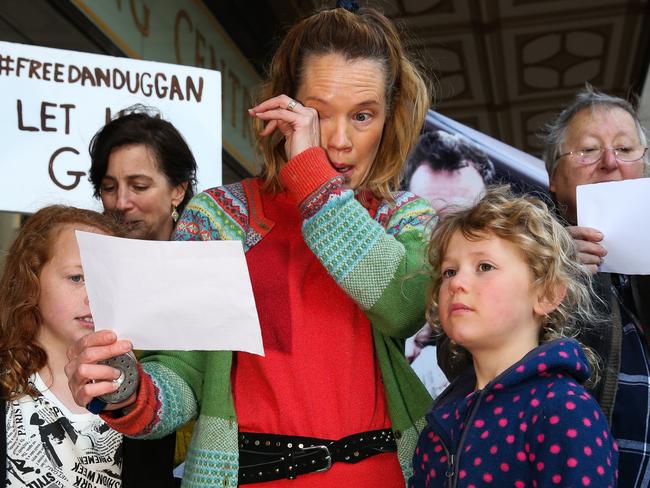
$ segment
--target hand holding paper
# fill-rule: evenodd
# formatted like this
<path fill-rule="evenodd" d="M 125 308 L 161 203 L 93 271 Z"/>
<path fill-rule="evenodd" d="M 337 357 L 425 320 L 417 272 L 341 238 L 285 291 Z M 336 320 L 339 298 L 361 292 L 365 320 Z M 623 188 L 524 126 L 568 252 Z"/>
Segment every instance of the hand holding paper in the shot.
<path fill-rule="evenodd" d="M 96 330 L 111 329 L 121 338 L 131 340 L 135 349 L 158 350 L 238 350 L 264 355 L 260 326 L 242 246 L 238 241 L 175 242 L 126 239 L 76 231 L 86 281 L 86 285 Z"/>
<path fill-rule="evenodd" d="M 578 225 L 597 229 L 604 234 L 604 239 L 599 243 L 608 251 L 600 268 L 601 271 L 635 275 L 650 274 L 650 228 L 647 209 L 650 208 L 650 178 L 643 178 L 578 186 L 576 190 Z"/>

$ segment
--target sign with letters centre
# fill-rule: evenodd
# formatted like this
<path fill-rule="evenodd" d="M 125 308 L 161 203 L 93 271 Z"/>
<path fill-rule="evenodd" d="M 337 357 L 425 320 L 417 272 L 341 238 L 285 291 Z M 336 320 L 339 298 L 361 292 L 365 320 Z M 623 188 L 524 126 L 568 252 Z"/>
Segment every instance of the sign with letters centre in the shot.
<path fill-rule="evenodd" d="M 188 142 L 198 164 L 198 190 L 221 184 L 221 92 L 220 75 L 217 71 L 191 67 L 17 44 L 0 41 L 0 139 L 3 145 L 0 154 L 0 210 L 30 213 L 48 204 L 61 203 L 99 210 L 102 204 L 92 197 L 93 191 L 88 179 L 90 163 L 88 146 L 95 133 L 122 110 L 137 104 L 155 108 L 162 118 L 172 123 Z"/>

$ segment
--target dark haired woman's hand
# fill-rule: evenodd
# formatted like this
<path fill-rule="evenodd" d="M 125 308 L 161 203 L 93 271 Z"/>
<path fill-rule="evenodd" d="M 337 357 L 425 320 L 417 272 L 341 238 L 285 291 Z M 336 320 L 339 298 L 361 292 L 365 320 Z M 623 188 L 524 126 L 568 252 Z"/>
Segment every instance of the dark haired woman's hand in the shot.
<path fill-rule="evenodd" d="M 318 112 L 312 108 L 304 106 L 286 95 L 280 95 L 269 99 L 250 109 L 249 113 L 268 123 L 259 135 L 266 137 L 270 136 L 278 129 L 285 138 L 285 151 L 287 159 L 291 159 L 307 149 L 320 146 L 320 129 Z"/>
<path fill-rule="evenodd" d="M 89 333 L 74 343 L 68 348 L 67 355 L 69 360 L 65 367 L 65 372 L 68 378 L 69 387 L 75 401 L 79 406 L 86 407 L 93 398 L 114 392 L 118 386 L 114 381 L 120 377 L 120 370 L 96 362 L 118 356 L 133 350 L 130 342 L 123 340 L 118 341 L 115 332 L 105 330 Z M 106 405 L 105 410 L 115 410 L 133 404 L 137 394 L 133 394 L 130 398 L 120 403 Z"/>

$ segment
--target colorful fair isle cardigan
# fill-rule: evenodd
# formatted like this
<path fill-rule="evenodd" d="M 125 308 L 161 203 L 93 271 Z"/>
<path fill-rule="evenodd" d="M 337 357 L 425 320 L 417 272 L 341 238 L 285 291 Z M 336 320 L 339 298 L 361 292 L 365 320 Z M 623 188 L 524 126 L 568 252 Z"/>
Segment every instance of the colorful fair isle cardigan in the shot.
<path fill-rule="evenodd" d="M 393 429 L 398 445 L 398 457 L 406 480 L 410 476 L 412 456 L 431 398 L 404 358 L 403 339 L 416 332 L 423 322 L 426 290 L 430 278 L 426 265 L 427 226 L 433 225 L 434 215 L 430 206 L 422 199 L 408 193 L 395 193 L 395 203 L 381 202 L 372 218 L 351 190 L 345 188 L 343 178 L 333 170 L 322 148 L 312 148 L 300 154 L 285 165 L 280 174 L 283 185 L 300 203 L 305 241 L 336 281 L 363 309 L 372 323 L 375 349 L 381 372 Z M 198 417 L 187 456 L 183 481 L 183 488 L 236 487 L 238 475 L 238 424 L 231 391 L 232 352 L 176 352 L 166 351 L 143 356 L 141 382 L 137 401 L 128 414 L 120 417 L 107 412 L 102 415 L 110 426 L 129 436 L 141 438 L 159 438 L 177 429 L 190 419 Z M 194 197 L 185 210 L 174 234 L 175 240 L 241 240 L 246 252 L 257 244 L 273 227 L 273 223 L 263 215 L 259 180 L 251 179 L 236 184 L 210 189 Z"/>

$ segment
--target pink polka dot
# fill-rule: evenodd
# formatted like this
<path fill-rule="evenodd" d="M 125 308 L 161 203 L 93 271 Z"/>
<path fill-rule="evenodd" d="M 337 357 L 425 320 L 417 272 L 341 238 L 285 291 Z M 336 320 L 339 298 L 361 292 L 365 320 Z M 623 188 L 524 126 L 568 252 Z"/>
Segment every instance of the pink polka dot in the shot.
<path fill-rule="evenodd" d="M 529 462 L 531 462 L 531 463 L 535 461 L 536 457 L 534 453 L 529 453 L 528 458 Z"/>
<path fill-rule="evenodd" d="M 433 478 L 437 477 L 436 476 L 436 472 L 435 469 L 432 468 L 429 473 L 429 475 Z"/>
<path fill-rule="evenodd" d="M 485 422 L 483 420 L 479 419 L 477 419 L 474 423 L 475 427 L 480 428 L 482 428 L 484 426 Z"/>
<path fill-rule="evenodd" d="M 602 476 L 603 474 L 604 476 L 605 471 L 604 467 L 599 465 L 596 470 L 597 470 L 597 473 Z"/>
<path fill-rule="evenodd" d="M 567 353 L 565 351 L 561 351 L 558 353 L 560 357 L 567 358 L 569 357 Z"/>
<path fill-rule="evenodd" d="M 510 468 L 508 464 L 505 462 L 504 462 L 500 464 L 500 467 L 501 471 L 506 472 L 508 472 Z"/>
<path fill-rule="evenodd" d="M 450 414 L 448 413 L 444 413 L 442 416 L 442 418 L 446 420 L 446 418 L 447 420 Z"/>
<path fill-rule="evenodd" d="M 530 452 L 530 447 L 529 443 L 526 442 L 524 445 L 524 450 L 526 453 Z"/>
<path fill-rule="evenodd" d="M 522 481 L 519 480 L 515 481 L 515 488 L 525 488 L 525 483 Z"/>
<path fill-rule="evenodd" d="M 544 442 L 544 438 L 545 438 L 544 434 L 538 434 L 537 439 L 537 440 L 539 443 L 543 443 Z"/>
<path fill-rule="evenodd" d="M 516 369 L 515 371 L 519 373 L 523 372 L 525 369 L 524 365 L 519 365 Z"/>
<path fill-rule="evenodd" d="M 470 451 L 472 446 L 471 445 L 471 444 L 467 445 L 465 448 L 465 452 L 469 452 Z"/>
<path fill-rule="evenodd" d="M 546 352 L 541 352 L 537 355 L 540 357 L 544 357 L 546 356 Z"/>
<path fill-rule="evenodd" d="M 520 400 L 520 395 L 515 395 L 512 400 L 514 404 Z"/>
<path fill-rule="evenodd" d="M 486 396 L 485 400 L 486 402 L 490 402 L 494 399 L 494 395 L 492 394 L 488 394 L 490 395 Z"/>
<path fill-rule="evenodd" d="M 596 410 L 594 410 L 593 414 L 595 419 L 598 420 L 600 415 L 598 414 L 600 413 Z"/>
<path fill-rule="evenodd" d="M 585 446 L 583 450 L 586 456 L 590 456 L 592 455 L 592 451 L 591 447 L 587 446 Z"/>
<path fill-rule="evenodd" d="M 516 453 L 517 460 L 522 462 L 526 461 L 526 455 L 524 452 L 520 451 Z"/>
<path fill-rule="evenodd" d="M 540 405 L 540 401 L 537 399 L 535 398 L 530 401 L 530 405 L 534 407 L 538 407 Z"/>
<path fill-rule="evenodd" d="M 578 464 L 578 460 L 572 457 L 567 459 L 567 466 L 572 468 L 577 466 Z"/>
<path fill-rule="evenodd" d="M 600 447 L 602 447 L 603 443 L 602 439 L 600 437 L 596 437 L 596 444 Z"/>
<path fill-rule="evenodd" d="M 557 444 L 553 444 L 549 449 L 552 454 L 558 454 L 561 450 L 559 445 Z"/>
<path fill-rule="evenodd" d="M 582 482 L 583 486 L 590 486 L 591 482 L 590 478 L 587 476 L 583 476 L 582 478 Z"/>
<path fill-rule="evenodd" d="M 486 439 L 489 435 L 489 431 L 487 430 L 485 430 L 480 436 L 481 439 Z"/>
<path fill-rule="evenodd" d="M 483 481 L 487 483 L 491 483 L 493 481 L 493 477 L 492 474 L 488 473 L 484 473 L 483 476 Z"/>
<path fill-rule="evenodd" d="M 473 462 L 475 466 L 479 466 L 482 462 L 481 458 L 480 457 L 476 457 Z"/>
<path fill-rule="evenodd" d="M 560 422 L 559 416 L 551 416 L 549 419 L 549 423 L 553 425 L 554 425 Z"/>
<path fill-rule="evenodd" d="M 522 432 L 526 432 L 527 430 L 527 424 L 526 422 L 522 422 L 519 427 L 519 428 Z"/>
<path fill-rule="evenodd" d="M 538 372 L 541 372 L 546 371 L 547 367 L 547 365 L 543 363 L 540 363 L 537 367 Z"/>
<path fill-rule="evenodd" d="M 569 410 L 574 410 L 576 408 L 576 404 L 575 403 L 571 401 L 567 401 L 565 405 L 565 407 Z"/>
<path fill-rule="evenodd" d="M 524 417 L 525 413 L 524 411 L 520 411 L 518 414 L 518 419 L 522 419 Z"/>
<path fill-rule="evenodd" d="M 555 393 L 553 391 L 549 391 L 546 396 L 546 397 L 550 399 L 550 398 L 554 398 L 555 397 Z"/>
<path fill-rule="evenodd" d="M 429 457 L 428 453 L 424 453 L 423 456 L 423 460 L 425 463 L 429 461 Z"/>
<path fill-rule="evenodd" d="M 544 463 L 540 461 L 541 462 L 538 462 L 536 466 L 538 471 L 540 471 L 540 472 L 544 470 Z"/>
<path fill-rule="evenodd" d="M 443 447 L 439 444 L 437 444 L 434 448 L 434 452 L 438 453 L 442 451 L 443 449 Z"/>
<path fill-rule="evenodd" d="M 575 392 L 571 390 L 567 391 L 567 396 L 575 396 Z"/>
<path fill-rule="evenodd" d="M 504 427 L 507 426 L 508 422 L 509 421 L 505 418 L 501 418 L 500 420 L 499 418 L 498 424 L 500 427 Z"/>
<path fill-rule="evenodd" d="M 536 388 L 532 388 L 530 391 L 531 396 L 532 395 L 535 395 L 536 391 Z"/>
<path fill-rule="evenodd" d="M 509 444 L 513 444 L 515 439 L 515 436 L 513 435 L 507 435 L 506 438 L 506 442 Z"/>
<path fill-rule="evenodd" d="M 500 390 L 504 388 L 503 384 L 499 383 L 495 384 L 493 388 L 496 390 Z"/>
<path fill-rule="evenodd" d="M 503 411 L 503 407 L 495 407 L 493 411 L 494 414 L 496 415 L 500 415 Z"/>
<path fill-rule="evenodd" d="M 492 445 L 490 449 L 489 453 L 493 455 L 496 454 L 498 451 L 498 447 L 496 445 Z"/>
<path fill-rule="evenodd" d="M 602 432 L 604 439 L 608 439 L 608 435 L 607 431 L 603 431 L 603 434 Z"/>
<path fill-rule="evenodd" d="M 580 371 L 582 368 L 582 364 L 580 362 L 576 362 L 576 370 Z"/>
<path fill-rule="evenodd" d="M 560 484 L 562 480 L 562 479 L 561 475 L 557 474 L 554 474 L 551 479 L 554 484 Z"/>
<path fill-rule="evenodd" d="M 566 432 L 567 437 L 571 438 L 575 438 L 577 435 L 577 430 L 575 429 L 568 429 Z"/>
<path fill-rule="evenodd" d="M 591 421 L 587 418 L 583 418 L 583 425 L 587 426 L 585 427 L 590 427 L 592 425 Z"/>
<path fill-rule="evenodd" d="M 447 462 L 448 457 L 445 455 L 444 455 L 440 457 L 440 462 L 443 463 Z"/>

